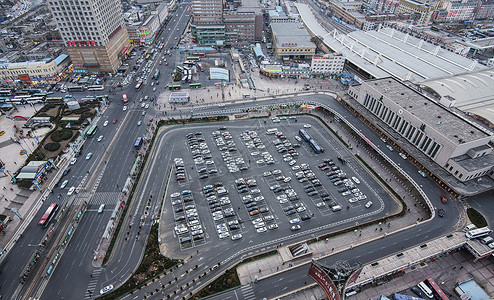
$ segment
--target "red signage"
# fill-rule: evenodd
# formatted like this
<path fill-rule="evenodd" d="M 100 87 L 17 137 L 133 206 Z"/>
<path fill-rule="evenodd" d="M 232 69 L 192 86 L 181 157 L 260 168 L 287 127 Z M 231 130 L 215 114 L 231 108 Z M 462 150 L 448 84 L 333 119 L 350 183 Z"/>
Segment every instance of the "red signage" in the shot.
<path fill-rule="evenodd" d="M 346 283 L 346 285 L 348 285 L 354 282 L 358 279 L 359 276 L 362 271 L 363 268 L 360 268 L 356 270 L 349 278 Z"/>
<path fill-rule="evenodd" d="M 97 43 L 93 40 L 87 40 L 85 41 L 68 41 L 66 42 L 68 46 L 77 46 L 75 45 L 82 46 L 95 46 L 96 44 Z"/>
<path fill-rule="evenodd" d="M 18 78 L 22 81 L 20 82 L 31 82 L 29 74 L 19 74 Z"/>
<path fill-rule="evenodd" d="M 121 29 L 122 28 L 120 24 L 108 37 L 109 40 L 111 40 Z"/>
<path fill-rule="evenodd" d="M 312 263 L 310 267 L 308 275 L 316 281 L 324 291 L 326 294 L 329 300 L 340 300 L 340 296 L 339 295 L 336 287 L 331 279 L 326 272 L 319 267 L 313 263 Z"/>

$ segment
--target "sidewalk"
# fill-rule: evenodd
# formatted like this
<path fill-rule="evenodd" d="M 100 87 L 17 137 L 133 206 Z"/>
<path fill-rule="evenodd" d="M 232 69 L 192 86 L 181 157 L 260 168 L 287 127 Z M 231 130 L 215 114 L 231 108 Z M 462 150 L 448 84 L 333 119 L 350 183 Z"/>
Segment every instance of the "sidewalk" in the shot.
<path fill-rule="evenodd" d="M 20 233 L 17 232 L 22 222 L 28 215 L 32 207 L 40 195 L 40 191 L 36 190 L 21 189 L 16 185 L 11 183 L 12 177 L 25 162 L 28 156 L 24 155 L 20 155 L 20 151 L 25 149 L 30 154 L 38 144 L 35 139 L 20 138 L 19 143 L 14 142 L 12 139 L 16 133 L 14 131 L 14 125 L 26 133 L 27 129 L 22 127 L 26 121 L 21 118 L 10 119 L 5 114 L 0 117 L 0 129 L 6 132 L 0 137 L 1 161 L 5 165 L 3 173 L 0 173 L 0 214 L 6 215 L 10 221 L 6 224 L 7 226 L 0 235 L 0 248 L 4 251 L 10 251 L 8 245 L 10 241 L 14 242 L 20 237 Z M 17 105 L 18 110 L 11 113 L 11 116 L 20 116 L 28 118 L 35 114 L 35 109 L 29 105 Z M 41 140 L 50 129 L 42 128 L 34 132 Z M 12 210 L 17 210 L 22 218 L 22 221 Z M 42 106 L 38 105 L 35 107 L 39 108 Z M 47 175 L 50 177 L 52 173 Z M 36 211 L 31 213 L 34 215 Z M 49 182 L 49 179 L 44 182 Z"/>

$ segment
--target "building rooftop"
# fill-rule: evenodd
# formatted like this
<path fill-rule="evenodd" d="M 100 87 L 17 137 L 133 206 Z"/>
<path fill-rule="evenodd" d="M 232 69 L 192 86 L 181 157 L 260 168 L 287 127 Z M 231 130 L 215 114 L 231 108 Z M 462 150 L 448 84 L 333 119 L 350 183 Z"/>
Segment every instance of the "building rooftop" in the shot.
<path fill-rule="evenodd" d="M 482 130 L 475 125 L 432 101 L 419 93 L 393 78 L 384 78 L 382 79 L 371 80 L 366 82 L 370 87 L 382 94 L 408 112 L 421 120 L 425 126 L 425 130 L 431 130 L 436 131 L 451 141 L 455 144 L 459 144 L 466 143 L 491 136 Z"/>
<path fill-rule="evenodd" d="M 437 92 L 442 97 L 449 97 L 455 100 L 454 106 L 461 110 L 473 113 L 483 117 L 494 123 L 494 103 L 492 100 L 494 97 L 494 68 L 490 68 L 474 72 L 470 72 L 426 81 L 421 83 Z"/>
<path fill-rule="evenodd" d="M 276 23 L 271 23 L 271 30 L 273 31 L 276 41 L 276 47 L 283 47 L 283 44 L 290 43 L 297 45 L 293 47 L 316 47 L 311 41 L 311 37 L 309 33 L 301 23 L 290 22 L 286 23 L 278 23 L 274 22 Z"/>
<path fill-rule="evenodd" d="M 400 79 L 415 82 L 421 82 L 429 79 L 453 75 L 485 68 L 474 61 L 456 54 L 437 46 L 390 28 L 383 28 L 377 31 L 355 31 L 345 35 L 338 32 L 327 32 L 317 21 L 308 6 L 304 4 L 296 3 L 302 19 L 307 28 L 317 36 L 321 37 L 322 41 L 333 51 L 343 53 L 349 61 L 356 65 L 373 77 L 380 78 L 392 76 Z"/>

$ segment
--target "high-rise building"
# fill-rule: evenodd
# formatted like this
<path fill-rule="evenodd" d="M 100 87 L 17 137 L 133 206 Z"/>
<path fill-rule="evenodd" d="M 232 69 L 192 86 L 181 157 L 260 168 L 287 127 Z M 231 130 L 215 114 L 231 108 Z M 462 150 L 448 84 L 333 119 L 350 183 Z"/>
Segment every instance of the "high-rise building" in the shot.
<path fill-rule="evenodd" d="M 193 41 L 199 44 L 204 45 L 224 46 L 225 42 L 225 26 L 223 23 L 223 10 L 224 0 L 192 0 L 192 5 L 193 21 L 191 25 Z"/>
<path fill-rule="evenodd" d="M 129 46 L 129 38 L 122 14 L 122 9 L 121 2 L 117 0 L 48 0 L 47 3 L 57 23 L 61 35 L 66 45 L 75 69 L 91 72 L 115 72 L 121 63 L 121 56 Z"/>

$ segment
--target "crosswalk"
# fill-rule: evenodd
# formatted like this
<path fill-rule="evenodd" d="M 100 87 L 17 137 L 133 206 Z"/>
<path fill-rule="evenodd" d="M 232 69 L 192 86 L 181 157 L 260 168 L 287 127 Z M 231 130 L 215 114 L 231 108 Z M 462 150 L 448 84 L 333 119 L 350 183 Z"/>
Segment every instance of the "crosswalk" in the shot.
<path fill-rule="evenodd" d="M 248 285 L 244 285 L 240 288 L 242 293 L 242 295 L 244 300 L 255 300 L 256 298 L 252 287 L 249 283 Z"/>
<path fill-rule="evenodd" d="M 96 290 L 95 292 L 96 285 L 97 286 L 100 274 L 102 270 L 102 268 L 97 268 L 99 269 L 94 269 L 91 275 L 91 279 L 88 284 L 88 286 L 85 294 L 84 299 L 90 299 L 96 294 L 98 294 Z"/>
<path fill-rule="evenodd" d="M 111 205 L 116 205 L 119 198 L 120 192 L 116 191 L 113 192 L 96 192 L 91 198 L 89 202 L 89 204 L 94 205 L 98 205 L 105 204 L 106 206 Z"/>

